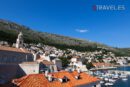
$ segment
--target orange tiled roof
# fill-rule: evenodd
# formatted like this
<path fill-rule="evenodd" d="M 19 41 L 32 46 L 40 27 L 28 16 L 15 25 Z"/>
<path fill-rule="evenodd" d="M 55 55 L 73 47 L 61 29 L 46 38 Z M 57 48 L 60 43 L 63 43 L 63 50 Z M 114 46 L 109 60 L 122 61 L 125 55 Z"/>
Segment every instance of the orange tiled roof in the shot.
<path fill-rule="evenodd" d="M 87 84 L 98 81 L 99 79 L 90 75 L 85 73 L 86 72 L 81 72 L 79 75 L 78 72 L 76 71 L 74 71 L 70 74 L 74 77 L 78 75 L 80 76 L 81 79 L 75 81 L 74 83 L 77 85 L 82 85 Z"/>
<path fill-rule="evenodd" d="M 79 56 L 74 56 L 71 58 L 82 58 Z"/>
<path fill-rule="evenodd" d="M 108 63 L 94 63 L 92 64 L 96 67 L 107 66 L 112 66 L 112 64 Z"/>
<path fill-rule="evenodd" d="M 10 51 L 19 52 L 26 53 L 30 53 L 30 52 L 23 48 L 17 49 L 19 48 L 8 47 L 4 46 L 0 46 L 0 50 Z"/>
<path fill-rule="evenodd" d="M 34 74 L 22 77 L 23 78 L 13 80 L 13 84 L 14 82 L 17 86 L 22 87 L 74 87 L 79 85 L 83 85 L 98 81 L 100 79 L 98 79 L 95 77 L 94 77 L 82 72 L 83 73 L 78 74 L 81 76 L 81 79 L 78 80 L 73 77 L 77 75 L 78 75 L 77 71 L 75 71 L 71 73 L 70 73 L 66 71 L 59 71 L 61 72 L 49 73 L 52 74 L 54 78 L 63 78 L 65 75 L 69 80 L 70 81 L 63 83 L 61 83 L 61 82 L 57 80 L 52 82 L 49 82 L 46 78 L 44 74 Z"/>
<path fill-rule="evenodd" d="M 16 84 L 18 85 L 16 86 L 23 87 L 49 87 L 48 80 L 45 78 L 44 74 L 30 74 L 32 75 L 25 76 L 19 79 L 16 79 L 12 81 Z"/>
<path fill-rule="evenodd" d="M 65 71 L 59 71 L 61 72 L 52 73 L 55 79 L 56 78 L 63 78 L 65 75 L 69 80 L 69 81 L 65 83 L 61 83 L 60 81 L 55 81 L 57 82 L 50 83 L 50 87 L 74 87 L 75 85 L 74 81 L 76 81 L 76 79 L 72 77 L 72 76 L 69 72 Z"/>

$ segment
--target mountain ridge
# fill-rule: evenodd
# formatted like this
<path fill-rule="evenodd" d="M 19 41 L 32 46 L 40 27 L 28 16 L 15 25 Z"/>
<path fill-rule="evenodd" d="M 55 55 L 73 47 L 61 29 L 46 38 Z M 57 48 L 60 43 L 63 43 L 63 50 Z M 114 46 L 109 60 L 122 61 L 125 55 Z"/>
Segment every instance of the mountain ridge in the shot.
<path fill-rule="evenodd" d="M 109 51 L 111 51 L 118 55 L 119 56 L 121 55 L 126 56 L 124 55 L 130 56 L 130 53 L 129 48 L 123 48 L 123 50 L 122 52 L 122 48 L 116 48 L 108 46 L 107 45 L 95 42 L 91 42 L 87 40 L 83 40 L 79 38 L 74 38 L 67 36 L 60 35 L 48 33 L 46 32 L 42 32 L 34 30 L 33 30 L 30 28 L 20 24 L 17 24 L 17 23 L 2 19 L 0 19 L 0 40 L 3 41 L 7 41 L 11 44 L 16 42 L 16 39 L 19 32 L 22 31 L 24 36 L 25 43 L 42 43 L 48 45 L 54 46 L 61 49 L 65 49 L 67 48 L 74 49 L 80 51 L 93 51 L 98 50 L 105 49 Z"/>

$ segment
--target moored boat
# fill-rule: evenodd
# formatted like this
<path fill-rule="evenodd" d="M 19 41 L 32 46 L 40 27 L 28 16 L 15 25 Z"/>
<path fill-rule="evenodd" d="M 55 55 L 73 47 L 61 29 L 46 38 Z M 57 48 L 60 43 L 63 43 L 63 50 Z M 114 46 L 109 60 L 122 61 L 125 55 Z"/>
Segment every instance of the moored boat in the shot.
<path fill-rule="evenodd" d="M 115 85 L 111 82 L 109 82 L 105 83 L 106 86 L 110 86 Z"/>

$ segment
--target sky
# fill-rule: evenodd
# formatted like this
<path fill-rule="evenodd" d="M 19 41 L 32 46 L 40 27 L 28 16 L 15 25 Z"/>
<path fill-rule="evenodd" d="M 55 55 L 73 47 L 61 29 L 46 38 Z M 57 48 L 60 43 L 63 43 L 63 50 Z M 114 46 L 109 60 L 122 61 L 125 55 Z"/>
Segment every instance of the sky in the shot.
<path fill-rule="evenodd" d="M 102 43 L 110 46 L 123 48 L 126 47 L 130 47 L 130 4 L 130 0 L 0 0 L 0 19 L 3 19 L 12 21 L 26 26 L 37 31 L 46 32 L 68 36 L 74 37 L 96 42 Z M 94 10 L 93 7 L 98 5 L 113 5 L 117 7 L 118 5 L 122 5 L 126 8 L 123 10 Z"/>

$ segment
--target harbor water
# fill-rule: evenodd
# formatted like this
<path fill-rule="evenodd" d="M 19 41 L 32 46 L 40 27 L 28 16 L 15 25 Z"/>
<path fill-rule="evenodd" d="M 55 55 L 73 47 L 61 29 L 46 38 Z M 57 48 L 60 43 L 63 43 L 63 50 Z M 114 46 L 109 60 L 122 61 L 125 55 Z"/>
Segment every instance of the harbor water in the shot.
<path fill-rule="evenodd" d="M 127 81 L 123 81 L 122 79 L 117 80 L 113 86 L 111 87 L 130 87 L 130 76 L 128 76 L 128 80 Z"/>
<path fill-rule="evenodd" d="M 109 86 L 101 86 L 104 87 L 130 87 L 130 76 L 128 76 L 128 80 L 124 81 L 122 79 L 118 79 L 114 84 L 115 85 Z M 130 66 L 126 66 L 124 67 L 119 67 L 115 70 L 128 71 L 130 72 Z"/>

